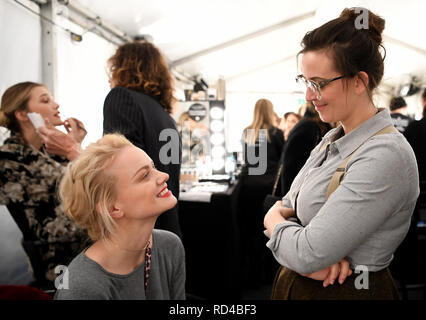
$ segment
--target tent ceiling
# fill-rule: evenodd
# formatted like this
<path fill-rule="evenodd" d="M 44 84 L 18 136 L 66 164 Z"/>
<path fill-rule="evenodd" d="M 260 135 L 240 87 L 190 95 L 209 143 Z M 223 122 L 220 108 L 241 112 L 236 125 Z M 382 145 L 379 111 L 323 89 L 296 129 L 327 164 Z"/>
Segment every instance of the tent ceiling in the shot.
<path fill-rule="evenodd" d="M 182 1 L 166 0 L 148 1 L 132 0 L 78 0 L 81 4 L 131 36 L 146 34 L 152 36 L 154 42 L 164 53 L 170 62 L 175 64 L 177 69 L 191 75 L 201 74 L 208 82 L 214 82 L 220 76 L 224 76 L 228 83 L 251 74 L 262 74 L 278 72 L 285 72 L 280 75 L 274 75 L 279 81 L 282 89 L 297 73 L 295 55 L 300 49 L 300 41 L 306 32 L 328 20 L 337 16 L 344 7 L 364 6 L 386 18 L 385 39 L 385 46 L 387 50 L 385 73 L 385 80 L 389 85 L 394 85 L 401 81 L 401 77 L 413 74 L 422 77 L 426 72 L 426 41 L 422 31 L 426 29 L 426 21 L 424 17 L 426 2 L 422 0 L 388 1 L 383 0 L 367 1 L 351 1 L 299 0 L 295 1 L 263 0 L 218 0 L 214 1 L 186 0 Z M 272 26 L 276 26 L 285 21 L 290 21 L 280 27 L 272 28 L 268 32 L 256 33 Z M 293 21 L 294 17 L 309 15 L 299 20 Z M 241 41 L 233 41 L 247 35 L 252 35 Z"/>

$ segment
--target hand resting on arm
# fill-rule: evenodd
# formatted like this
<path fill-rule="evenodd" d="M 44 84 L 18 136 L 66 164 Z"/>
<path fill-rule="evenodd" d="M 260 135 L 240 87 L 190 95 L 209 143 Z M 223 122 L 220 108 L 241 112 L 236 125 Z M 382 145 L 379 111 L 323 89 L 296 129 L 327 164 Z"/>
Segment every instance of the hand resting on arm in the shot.
<path fill-rule="evenodd" d="M 346 279 L 346 278 L 352 274 L 352 271 L 349 267 L 349 262 L 344 258 L 336 263 L 326 268 L 314 272 L 309 274 L 300 274 L 303 276 L 319 281 L 323 281 L 323 286 L 326 287 L 331 284 L 332 285 L 335 281 L 338 276 L 339 278 L 339 283 L 342 284 Z M 264 220 L 264 225 L 270 237 L 272 234 L 276 225 L 284 222 L 295 214 L 293 209 L 284 207 L 281 201 L 277 201 L 266 214 Z"/>

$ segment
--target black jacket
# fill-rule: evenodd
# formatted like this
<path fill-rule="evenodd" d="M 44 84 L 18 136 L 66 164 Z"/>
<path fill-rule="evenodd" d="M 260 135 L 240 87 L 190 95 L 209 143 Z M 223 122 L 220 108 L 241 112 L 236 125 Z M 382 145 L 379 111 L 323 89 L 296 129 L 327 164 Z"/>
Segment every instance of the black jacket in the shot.
<path fill-rule="evenodd" d="M 153 161 L 157 169 L 169 175 L 168 188 L 178 199 L 179 195 L 179 185 L 181 154 L 181 142 L 176 123 L 170 115 L 165 110 L 158 101 L 143 93 L 121 87 L 114 87 L 107 96 L 104 103 L 104 114 L 103 133 L 121 133 L 136 146 L 144 150 Z M 171 129 L 176 130 L 178 140 L 175 142 L 180 145 L 173 144 L 173 148 L 178 148 L 179 152 L 179 164 L 163 164 L 160 160 L 160 149 L 171 140 L 159 142 L 160 132 L 165 129 Z M 174 232 L 181 237 L 181 233 L 176 207 L 164 213 L 157 219 L 156 228 L 168 230 Z"/>
<path fill-rule="evenodd" d="M 419 172 L 419 177 L 420 181 L 426 181 L 426 120 L 425 116 L 422 120 L 416 121 L 411 122 L 409 126 L 405 129 L 404 135 L 410 144 L 413 149 L 416 156 Z"/>
<path fill-rule="evenodd" d="M 304 117 L 300 120 L 291 131 L 286 142 L 281 158 L 283 165 L 281 177 L 281 195 L 284 196 L 289 190 L 294 179 L 309 157 L 311 152 L 321 139 L 321 132 L 319 127 L 312 119 Z"/>
<path fill-rule="evenodd" d="M 272 128 L 268 129 L 269 141 L 267 141 L 266 167 L 266 171 L 263 175 L 275 175 L 278 167 L 278 165 L 283 148 L 284 144 L 284 138 L 283 134 L 281 130 L 275 127 L 270 127 Z M 244 142 L 243 149 L 244 147 L 244 158 L 245 162 L 244 173 L 247 173 L 249 167 L 257 167 L 260 165 L 258 163 L 250 164 L 247 158 L 249 148 L 254 148 L 254 152 L 256 156 L 260 156 L 260 143 L 258 138 L 255 145 L 251 146 Z"/>

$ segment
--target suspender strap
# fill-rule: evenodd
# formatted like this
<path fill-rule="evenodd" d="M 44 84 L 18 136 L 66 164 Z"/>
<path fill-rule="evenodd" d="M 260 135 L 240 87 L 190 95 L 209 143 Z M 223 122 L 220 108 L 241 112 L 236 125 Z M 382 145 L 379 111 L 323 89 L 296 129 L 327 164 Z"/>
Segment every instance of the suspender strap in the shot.
<path fill-rule="evenodd" d="M 353 151 L 336 170 L 332 177 L 326 192 L 326 201 L 327 201 L 330 195 L 336 190 L 339 185 L 342 178 L 346 171 L 346 166 L 348 162 L 352 156 L 363 144 L 361 144 L 358 148 Z M 372 136 L 374 136 L 396 132 L 398 132 L 396 128 L 392 125 L 389 125 L 376 133 Z M 322 150 L 326 147 L 323 147 L 329 144 L 324 144 L 321 149 Z"/>
<path fill-rule="evenodd" d="M 358 148 L 351 154 L 345 160 L 336 170 L 332 177 L 327 189 L 326 196 L 326 200 L 328 200 L 329 196 L 336 190 L 339 185 L 342 178 L 345 173 L 346 165 L 347 163 L 350 159 L 353 154 Z"/>
<path fill-rule="evenodd" d="M 329 140 L 328 142 L 323 144 L 320 149 L 319 151 L 321 151 L 325 149 L 331 142 Z"/>
<path fill-rule="evenodd" d="M 273 188 L 272 195 L 275 196 L 276 191 L 277 187 L 281 174 L 283 167 L 283 163 L 281 163 L 277 174 L 275 180 Z"/>

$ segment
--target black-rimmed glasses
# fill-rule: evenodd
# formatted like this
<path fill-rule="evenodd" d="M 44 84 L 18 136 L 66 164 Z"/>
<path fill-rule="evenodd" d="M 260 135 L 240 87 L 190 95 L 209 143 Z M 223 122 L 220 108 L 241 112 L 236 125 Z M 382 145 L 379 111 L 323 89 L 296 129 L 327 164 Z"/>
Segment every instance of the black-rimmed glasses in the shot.
<path fill-rule="evenodd" d="M 320 80 L 322 81 L 317 82 L 312 80 L 308 80 L 302 75 L 298 75 L 296 78 L 296 82 L 301 83 L 303 83 L 306 87 L 306 88 L 311 90 L 316 96 L 317 100 L 321 100 L 322 98 L 321 92 L 321 88 L 325 87 L 325 86 L 334 81 L 344 78 L 346 76 L 340 76 L 330 79 Z"/>

